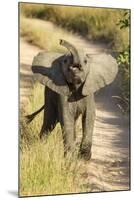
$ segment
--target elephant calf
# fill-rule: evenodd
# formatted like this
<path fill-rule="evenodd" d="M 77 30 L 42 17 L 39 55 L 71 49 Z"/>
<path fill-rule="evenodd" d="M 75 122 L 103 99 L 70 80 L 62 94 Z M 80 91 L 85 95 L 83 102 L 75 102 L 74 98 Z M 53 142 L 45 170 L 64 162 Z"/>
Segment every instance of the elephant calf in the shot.
<path fill-rule="evenodd" d="M 42 52 L 35 56 L 32 65 L 32 70 L 36 78 L 41 84 L 45 85 L 45 104 L 42 108 L 31 115 L 27 116 L 29 122 L 42 110 L 44 109 L 44 118 L 42 127 L 40 133 L 40 138 L 46 135 L 53 130 L 58 121 L 61 124 L 63 135 L 65 154 L 69 151 L 73 151 L 74 147 L 75 135 L 75 125 L 76 121 L 80 114 L 82 115 L 82 129 L 83 133 L 79 153 L 79 155 L 87 160 L 91 158 L 92 135 L 94 126 L 95 114 L 95 109 L 94 92 L 95 92 L 106 85 L 110 84 L 115 78 L 118 71 L 116 60 L 110 55 L 104 53 L 96 55 L 88 55 L 78 51 L 73 45 L 68 42 L 64 40 L 60 40 L 60 44 L 68 49 L 67 53 L 63 55 L 58 53 L 48 53 Z"/>

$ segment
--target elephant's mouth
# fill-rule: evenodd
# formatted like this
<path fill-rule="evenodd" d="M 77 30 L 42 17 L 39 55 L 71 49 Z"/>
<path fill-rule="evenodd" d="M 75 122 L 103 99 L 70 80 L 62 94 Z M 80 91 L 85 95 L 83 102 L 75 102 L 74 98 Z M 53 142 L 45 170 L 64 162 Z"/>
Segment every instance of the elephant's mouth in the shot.
<path fill-rule="evenodd" d="M 71 82 L 75 84 L 80 84 L 82 81 L 80 77 L 80 70 L 76 67 L 71 66 L 70 68 L 71 78 Z"/>
<path fill-rule="evenodd" d="M 80 84 L 82 81 L 80 77 L 76 75 L 73 77 L 73 80 L 74 84 Z"/>

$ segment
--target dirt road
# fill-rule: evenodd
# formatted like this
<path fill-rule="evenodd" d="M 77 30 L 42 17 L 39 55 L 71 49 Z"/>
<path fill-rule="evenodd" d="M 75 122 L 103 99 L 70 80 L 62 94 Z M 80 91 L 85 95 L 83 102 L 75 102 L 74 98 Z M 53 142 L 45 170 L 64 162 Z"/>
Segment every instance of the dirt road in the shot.
<path fill-rule="evenodd" d="M 87 191 L 89 187 L 91 191 L 102 191 L 125 190 L 129 190 L 129 129 L 128 118 L 122 115 L 118 108 L 115 104 L 111 96 L 113 89 L 108 87 L 101 92 L 96 98 L 96 118 L 93 139 L 92 158 L 90 162 L 83 162 L 82 176 L 81 178 L 85 180 L 84 186 Z M 21 106 L 24 102 L 26 105 L 29 95 L 30 95 L 29 90 L 33 83 L 32 80 L 32 74 L 30 70 L 30 66 L 32 62 L 33 56 L 37 54 L 40 50 L 40 49 L 27 43 L 22 37 L 20 43 L 20 103 Z M 104 46 L 95 44 L 91 44 L 82 38 L 78 36 L 74 36 L 73 41 L 81 48 L 85 48 L 91 53 L 96 53 L 101 52 Z M 46 23 L 48 28 L 50 24 Z"/>

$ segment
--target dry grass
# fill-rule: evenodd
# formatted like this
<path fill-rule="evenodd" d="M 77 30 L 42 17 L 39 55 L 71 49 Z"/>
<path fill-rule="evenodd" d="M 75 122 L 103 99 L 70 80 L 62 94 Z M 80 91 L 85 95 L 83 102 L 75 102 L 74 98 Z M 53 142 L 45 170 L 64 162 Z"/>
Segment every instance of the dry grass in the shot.
<path fill-rule="evenodd" d="M 39 141 L 35 142 L 28 148 L 23 148 L 23 151 L 21 151 L 20 156 L 20 195 L 23 196 L 42 194 L 43 195 L 54 194 L 71 193 L 75 193 L 80 191 L 79 185 L 78 182 L 79 172 L 78 174 L 79 167 L 77 163 L 78 161 L 73 158 L 69 158 L 65 159 L 63 155 L 63 146 L 61 134 L 59 125 L 57 126 L 53 132 L 51 134 L 48 140 L 43 142 Z"/>

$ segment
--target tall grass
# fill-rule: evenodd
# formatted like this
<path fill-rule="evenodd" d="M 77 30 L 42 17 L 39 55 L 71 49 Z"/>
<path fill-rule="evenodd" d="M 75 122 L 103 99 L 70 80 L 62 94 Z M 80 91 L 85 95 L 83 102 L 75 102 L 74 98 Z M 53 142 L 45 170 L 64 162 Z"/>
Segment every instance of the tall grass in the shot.
<path fill-rule="evenodd" d="M 77 160 L 75 154 L 73 157 L 69 154 L 67 158 L 64 158 L 63 142 L 62 137 L 61 129 L 59 124 L 57 124 L 56 128 L 52 131 L 47 139 L 43 141 L 39 141 L 39 132 L 41 127 L 42 121 L 43 113 L 39 114 L 34 120 L 31 124 L 27 125 L 25 122 L 24 115 L 28 114 L 34 111 L 38 108 L 43 104 L 43 88 L 40 84 L 35 84 L 33 90 L 33 96 L 29 100 L 28 106 L 23 107 L 20 118 L 20 134 L 21 132 L 20 141 L 20 196 L 43 195 L 53 194 L 72 193 L 80 192 L 84 191 L 83 187 L 79 181 L 80 175 L 81 177 L 80 162 Z"/>
<path fill-rule="evenodd" d="M 21 3 L 20 8 L 20 10 L 21 14 L 27 17 L 32 18 L 36 18 L 48 20 L 53 22 L 53 23 L 63 27 L 67 29 L 78 33 L 84 36 L 88 39 L 103 41 L 107 42 L 110 46 L 116 50 L 120 51 L 125 48 L 128 44 L 128 31 L 126 30 L 122 32 L 118 26 L 117 25 L 117 24 L 119 20 L 122 16 L 123 10 L 121 9 L 116 9 L 94 8 L 75 7 L 69 6 L 54 6 L 39 4 L 35 4 Z"/>
<path fill-rule="evenodd" d="M 23 196 L 42 194 L 42 195 L 46 194 L 50 194 L 75 193 L 80 191 L 80 190 L 78 182 L 79 176 L 79 171 L 78 173 L 79 167 L 77 161 L 70 158 L 65 159 L 63 155 L 63 146 L 60 128 L 57 126 L 53 132 L 51 134 L 48 140 L 43 142 L 39 141 L 34 142 L 29 148 L 26 148 L 21 151 L 20 158 L 20 195 Z"/>

